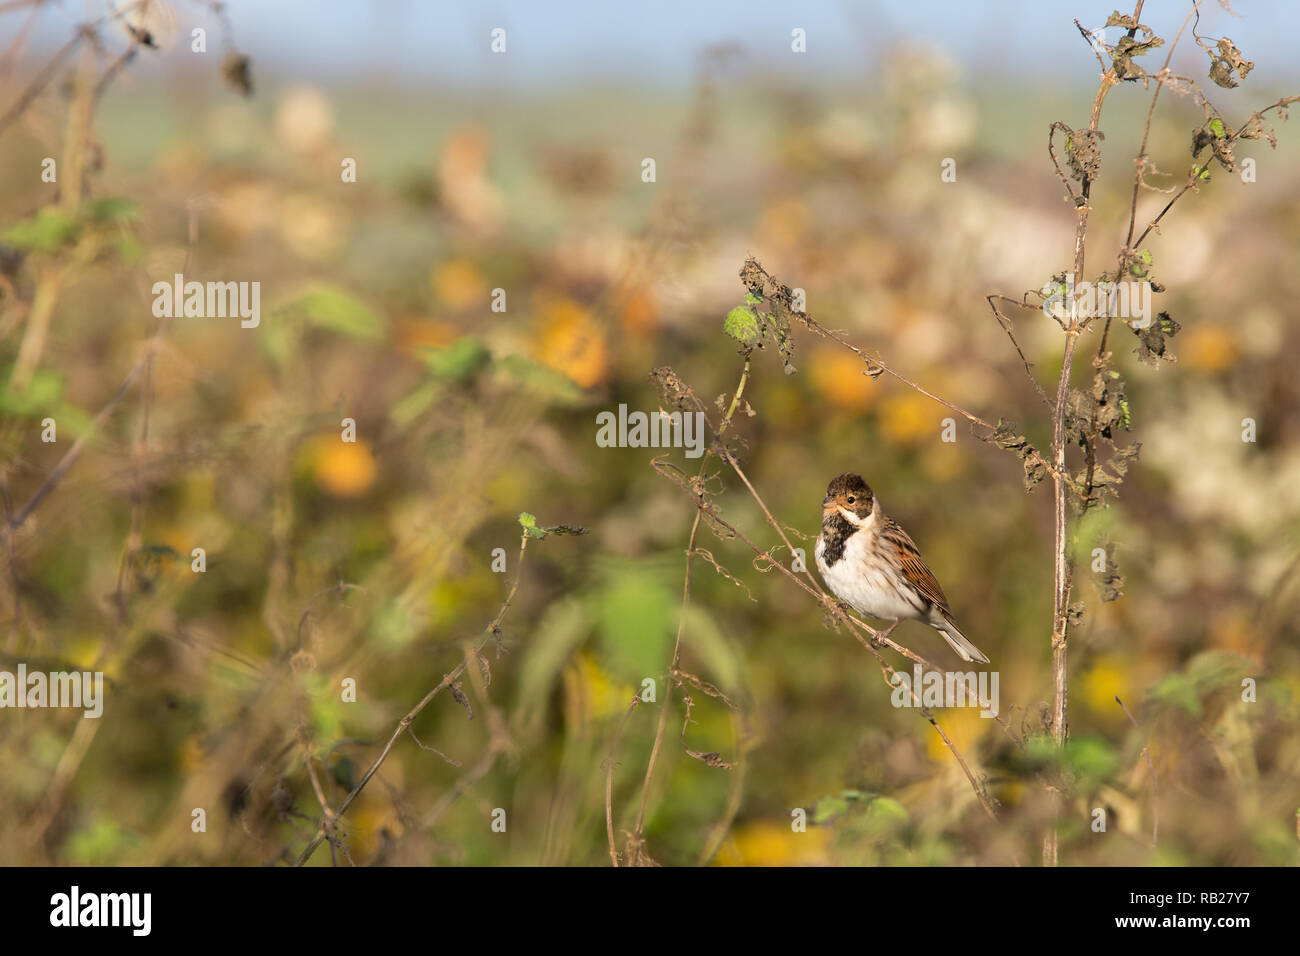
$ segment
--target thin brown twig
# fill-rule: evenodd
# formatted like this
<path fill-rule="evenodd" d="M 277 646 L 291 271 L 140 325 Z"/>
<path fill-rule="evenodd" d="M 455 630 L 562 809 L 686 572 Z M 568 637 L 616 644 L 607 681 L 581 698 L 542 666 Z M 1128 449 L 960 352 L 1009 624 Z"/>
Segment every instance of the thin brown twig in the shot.
<path fill-rule="evenodd" d="M 629 842 L 633 855 L 638 859 L 643 851 L 645 819 L 654 775 L 666 730 L 672 685 L 670 679 L 666 684 L 663 702 L 641 789 L 633 832 Z M 689 605 L 697 537 L 703 514 L 703 510 L 697 510 L 689 535 L 681 607 L 672 656 L 667 673 L 671 674 L 678 667 L 682 642 L 686 624 L 686 609 Z M 751 369 L 751 358 L 746 356 L 736 391 L 715 433 L 720 438 L 727 432 L 744 393 Z M 702 503 L 704 495 L 702 485 L 710 457 L 714 453 L 711 447 L 702 461 L 694 483 L 700 489 L 698 495 Z"/>
<path fill-rule="evenodd" d="M 335 812 L 338 817 L 346 811 L 386 760 L 398 738 L 409 729 L 412 723 L 436 696 L 453 684 L 465 670 L 466 663 L 463 659 L 400 720 L 379 754 L 363 774 L 361 778 L 339 805 Z M 522 575 L 525 554 L 529 539 L 525 533 L 521 539 L 515 578 L 505 600 L 477 643 L 476 650 L 481 650 L 488 640 L 493 639 L 517 592 Z M 295 867 L 306 863 L 325 836 L 325 826 L 322 820 L 316 835 L 295 861 Z"/>
<path fill-rule="evenodd" d="M 1152 848 L 1158 847 L 1159 817 L 1158 780 L 1150 753 L 1149 745 L 1144 744 L 1142 754 L 1145 759 L 1151 780 L 1153 824 L 1152 837 Z M 1139 728 L 1138 722 L 1118 695 L 1114 695 L 1116 701 L 1135 728 Z"/>
<path fill-rule="evenodd" d="M 612 741 L 604 764 L 605 776 L 605 813 L 608 844 L 612 864 L 616 869 L 620 864 L 615 839 L 613 816 L 613 772 L 617 747 L 620 743 L 633 712 L 642 701 L 638 694 L 632 700 L 620 723 Z"/>

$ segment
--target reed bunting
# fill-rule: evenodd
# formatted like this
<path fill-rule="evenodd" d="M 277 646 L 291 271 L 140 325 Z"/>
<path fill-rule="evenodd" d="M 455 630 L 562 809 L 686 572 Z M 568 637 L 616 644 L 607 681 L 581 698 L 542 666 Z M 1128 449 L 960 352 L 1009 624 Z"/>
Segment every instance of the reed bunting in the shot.
<path fill-rule="evenodd" d="M 919 620 L 938 630 L 963 660 L 988 663 L 988 658 L 962 634 L 955 624 L 941 586 L 920 555 L 911 537 L 892 519 L 884 514 L 869 485 L 857 474 L 845 473 L 830 481 L 824 501 L 822 527 L 814 549 L 818 569 L 832 592 L 855 610 L 872 617 L 894 622 L 878 636 L 887 637 L 903 619 Z"/>

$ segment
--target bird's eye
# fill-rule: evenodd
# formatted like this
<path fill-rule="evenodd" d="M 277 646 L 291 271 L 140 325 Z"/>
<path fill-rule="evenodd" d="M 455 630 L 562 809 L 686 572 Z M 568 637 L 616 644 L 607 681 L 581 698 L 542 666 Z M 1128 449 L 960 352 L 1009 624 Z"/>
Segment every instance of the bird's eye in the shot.
<path fill-rule="evenodd" d="M 849 496 L 846 500 L 848 504 L 853 504 L 855 501 L 855 497 L 853 496 Z"/>

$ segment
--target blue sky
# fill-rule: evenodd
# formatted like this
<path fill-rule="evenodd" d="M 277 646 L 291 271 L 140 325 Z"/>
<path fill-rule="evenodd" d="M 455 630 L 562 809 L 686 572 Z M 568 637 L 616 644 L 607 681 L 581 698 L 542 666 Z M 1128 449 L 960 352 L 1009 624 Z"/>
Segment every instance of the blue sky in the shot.
<path fill-rule="evenodd" d="M 324 81 L 372 79 L 419 83 L 437 79 L 450 85 L 522 87 L 598 82 L 676 87 L 691 82 L 697 52 L 713 43 L 740 43 L 748 60 L 778 72 L 828 81 L 869 70 L 880 51 L 905 39 L 923 39 L 949 52 L 971 74 L 1048 81 L 1055 75 L 1088 81 L 1088 53 L 1071 22 L 1077 15 L 1089 28 L 1101 25 L 1118 0 L 837 0 L 314 0 L 227 0 L 238 45 L 254 56 L 263 77 L 281 73 Z M 1300 4 L 1291 0 L 1234 0 L 1240 19 L 1224 12 L 1216 0 L 1203 0 L 1202 34 L 1231 37 L 1249 58 L 1259 61 L 1259 82 L 1292 84 L 1298 73 L 1292 53 L 1300 27 Z M 1170 37 L 1189 9 L 1189 0 L 1148 0 L 1142 19 Z M 37 37 L 47 44 L 62 36 L 85 9 L 81 0 L 57 0 Z M 195 0 L 167 0 L 182 31 L 210 21 Z M 1181 63 L 1203 77 L 1203 57 L 1187 35 L 1180 47 Z M 507 29 L 508 54 L 492 55 L 488 49 L 490 31 L 497 26 Z M 790 52 L 790 30 L 796 26 L 807 31 L 808 53 L 798 57 Z M 0 40 L 14 32 L 25 13 L 0 16 Z M 173 47 L 172 57 L 188 51 Z"/>
<path fill-rule="evenodd" d="M 466 80 L 526 84 L 608 77 L 630 81 L 684 83 L 690 79 L 697 51 L 713 43 L 736 42 L 776 70 L 834 72 L 861 70 L 867 53 L 907 37 L 927 37 L 977 73 L 991 71 L 1012 77 L 1025 68 L 1038 72 L 1079 65 L 1087 53 L 1071 22 L 1078 16 L 1087 27 L 1101 26 L 1118 0 L 875 0 L 798 0 L 508 0 L 229 0 L 241 44 L 274 48 L 270 38 L 285 38 L 284 52 L 302 65 L 363 75 L 389 72 L 417 77 L 448 76 Z M 1297 74 L 1293 53 L 1300 26 L 1300 4 L 1289 0 L 1235 0 L 1240 19 L 1225 14 L 1216 0 L 1204 1 L 1201 34 L 1229 36 L 1274 79 Z M 1147 0 L 1143 20 L 1172 36 L 1191 5 L 1185 0 Z M 507 29 L 508 54 L 504 57 L 488 54 L 488 34 L 496 25 Z M 807 30 L 808 53 L 798 58 L 790 52 L 790 30 L 796 26 Z M 1187 35 L 1187 51 L 1200 55 Z"/>

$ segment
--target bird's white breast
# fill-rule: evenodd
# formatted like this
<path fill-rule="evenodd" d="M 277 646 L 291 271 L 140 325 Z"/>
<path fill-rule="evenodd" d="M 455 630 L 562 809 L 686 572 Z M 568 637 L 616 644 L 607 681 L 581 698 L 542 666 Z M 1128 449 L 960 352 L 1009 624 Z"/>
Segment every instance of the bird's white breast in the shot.
<path fill-rule="evenodd" d="M 923 602 L 909 589 L 901 591 L 893 584 L 894 576 L 872 548 L 873 533 L 869 530 L 861 530 L 847 537 L 843 557 L 830 567 L 824 561 L 825 543 L 819 535 L 815 548 L 815 557 L 819 571 L 831 591 L 840 599 L 861 613 L 888 621 L 899 619 L 922 619 Z"/>

